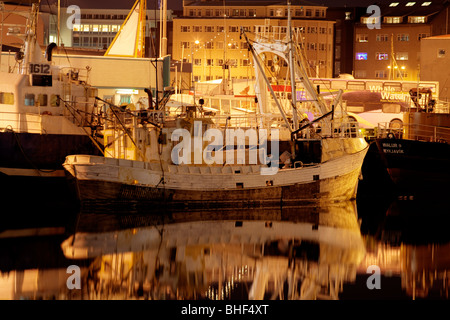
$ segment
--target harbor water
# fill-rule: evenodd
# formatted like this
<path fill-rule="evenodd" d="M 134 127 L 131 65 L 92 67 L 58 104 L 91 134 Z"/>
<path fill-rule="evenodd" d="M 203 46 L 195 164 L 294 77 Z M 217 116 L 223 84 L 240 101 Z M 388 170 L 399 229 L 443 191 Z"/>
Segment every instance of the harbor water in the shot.
<path fill-rule="evenodd" d="M 0 298 L 4 300 L 26 300 L 55 299 L 59 300 L 136 299 L 161 300 L 258 300 L 329 299 L 348 300 L 395 299 L 413 300 L 422 299 L 448 299 L 448 270 L 450 270 L 450 237 L 448 231 L 448 205 L 443 201 L 419 201 L 405 197 L 370 197 L 360 193 L 358 200 L 322 206 L 310 205 L 280 208 L 253 208 L 243 203 L 220 209 L 167 209 L 140 202 L 133 206 L 121 207 L 119 203 L 104 205 L 109 209 L 97 212 L 82 207 L 45 204 L 45 212 L 35 203 L 10 212 L 0 231 Z"/>

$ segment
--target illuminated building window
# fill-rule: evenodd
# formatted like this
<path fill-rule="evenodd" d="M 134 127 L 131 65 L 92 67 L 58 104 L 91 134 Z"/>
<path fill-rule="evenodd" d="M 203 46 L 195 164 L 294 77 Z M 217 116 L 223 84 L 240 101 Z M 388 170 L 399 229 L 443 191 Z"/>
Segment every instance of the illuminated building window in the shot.
<path fill-rule="evenodd" d="M 414 6 L 416 2 L 410 2 L 406 3 L 405 7 L 406 6 Z"/>
<path fill-rule="evenodd" d="M 408 52 L 397 52 L 396 55 L 396 60 L 408 60 Z"/>
<path fill-rule="evenodd" d="M 368 34 L 356 34 L 356 42 L 368 42 Z"/>
<path fill-rule="evenodd" d="M 399 5 L 399 2 L 393 2 L 388 6 L 391 7 L 395 7 Z"/>
<path fill-rule="evenodd" d="M 421 6 L 427 6 L 431 5 L 432 2 L 423 2 Z"/>
<path fill-rule="evenodd" d="M 368 54 L 367 56 L 367 52 L 359 52 L 357 53 L 356 54 L 356 60 L 367 60 Z"/>
<path fill-rule="evenodd" d="M 403 17 L 385 17 L 384 20 L 385 23 L 395 24 L 396 23 L 402 23 L 403 21 Z"/>
<path fill-rule="evenodd" d="M 426 23 L 426 17 L 424 16 L 411 16 L 409 17 L 408 18 L 408 22 L 411 23 Z"/>
<path fill-rule="evenodd" d="M 378 23 L 380 18 L 381 17 L 361 17 L 361 23 L 364 24 L 372 24 L 374 25 Z"/>
<path fill-rule="evenodd" d="M 378 53 L 380 52 L 376 53 L 376 60 L 389 60 L 388 53 Z"/>

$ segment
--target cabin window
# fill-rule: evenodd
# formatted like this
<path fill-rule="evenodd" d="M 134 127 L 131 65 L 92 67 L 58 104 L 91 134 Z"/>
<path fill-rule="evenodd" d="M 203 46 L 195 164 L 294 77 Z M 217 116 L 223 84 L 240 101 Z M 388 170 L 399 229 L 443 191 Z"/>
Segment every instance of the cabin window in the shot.
<path fill-rule="evenodd" d="M 59 95 L 52 94 L 50 100 L 50 105 L 53 107 L 59 107 L 60 105 L 60 100 L 58 96 Z"/>
<path fill-rule="evenodd" d="M 130 104 L 131 102 L 131 95 L 120 95 L 120 105 L 125 104 Z"/>
<path fill-rule="evenodd" d="M 25 94 L 25 106 L 34 106 L 35 104 L 35 95 L 33 94 Z"/>
<path fill-rule="evenodd" d="M 0 92 L 0 104 L 7 104 L 11 105 L 14 104 L 14 95 L 13 93 L 5 92 Z"/>
<path fill-rule="evenodd" d="M 39 94 L 38 96 L 38 100 L 39 106 L 47 106 L 48 102 L 47 103 L 48 98 L 47 100 L 47 94 Z"/>

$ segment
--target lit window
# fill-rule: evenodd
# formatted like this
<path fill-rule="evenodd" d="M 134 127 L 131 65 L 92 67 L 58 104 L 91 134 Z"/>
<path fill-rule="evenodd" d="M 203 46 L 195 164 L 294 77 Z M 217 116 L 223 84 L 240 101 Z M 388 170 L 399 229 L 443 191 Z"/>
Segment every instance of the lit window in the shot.
<path fill-rule="evenodd" d="M 397 53 L 396 54 L 396 60 L 408 60 L 408 52 L 399 52 Z"/>
<path fill-rule="evenodd" d="M 394 7 L 398 6 L 399 2 L 393 2 L 388 6 L 390 7 Z"/>
<path fill-rule="evenodd" d="M 409 23 L 425 23 L 426 21 L 426 17 L 424 16 L 410 16 L 409 18 L 408 16 Z"/>
<path fill-rule="evenodd" d="M 388 53 L 376 53 L 376 60 L 388 60 Z"/>
<path fill-rule="evenodd" d="M 356 42 L 368 42 L 368 34 L 356 34 Z"/>
<path fill-rule="evenodd" d="M 414 6 L 416 2 L 410 2 L 406 3 L 405 7 L 406 6 Z"/>
<path fill-rule="evenodd" d="M 361 23 L 364 24 L 377 24 L 379 22 L 380 18 L 381 17 L 374 17 L 370 16 L 372 17 L 361 17 Z"/>
<path fill-rule="evenodd" d="M 385 23 L 402 23 L 403 19 L 403 17 L 385 17 L 384 20 Z"/>
<path fill-rule="evenodd" d="M 431 5 L 432 2 L 423 2 L 421 6 L 427 6 Z"/>
<path fill-rule="evenodd" d="M 360 53 L 356 53 L 356 60 L 367 60 L 367 52 L 358 52 Z"/>

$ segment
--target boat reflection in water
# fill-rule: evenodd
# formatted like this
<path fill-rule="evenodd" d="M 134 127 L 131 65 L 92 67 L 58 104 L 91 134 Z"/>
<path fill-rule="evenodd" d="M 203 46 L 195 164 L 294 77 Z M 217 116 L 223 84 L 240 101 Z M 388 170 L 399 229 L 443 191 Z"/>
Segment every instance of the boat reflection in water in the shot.
<path fill-rule="evenodd" d="M 337 299 L 344 282 L 350 282 L 355 279 L 357 267 L 364 257 L 365 249 L 358 222 L 354 202 L 346 202 L 328 207 L 307 207 L 266 210 L 257 209 L 217 211 L 173 212 L 168 215 L 123 217 L 102 219 L 106 216 L 88 214 L 80 217 L 77 232 L 62 243 L 61 247 L 67 259 L 73 259 L 73 265 L 79 259 L 93 259 L 82 281 L 82 286 L 87 288 L 84 298 L 95 299 L 130 299 L 137 298 L 162 299 L 210 299 L 214 300 L 235 299 Z M 123 226 L 129 225 L 129 218 L 139 222 L 141 226 L 119 230 Z M 93 226 L 103 231 L 94 232 Z M 99 220 L 108 221 L 103 226 Z"/>
<path fill-rule="evenodd" d="M 224 300 L 353 299 L 448 299 L 450 263 L 450 235 L 446 232 L 448 208 L 422 204 L 415 201 L 396 201 L 375 220 L 374 213 L 356 212 L 355 202 L 344 202 L 325 207 L 307 206 L 278 209 L 242 209 L 165 211 L 143 214 L 138 211 L 105 214 L 85 211 L 80 213 L 75 232 L 65 232 L 60 228 L 17 229 L 0 231 L 0 299 L 12 300 L 27 299 L 85 299 Z M 379 265 L 381 273 L 381 290 L 370 290 L 367 285 L 368 266 Z M 73 266 L 80 267 L 79 281 L 74 277 Z M 72 287 L 79 282 L 80 290 Z"/>

